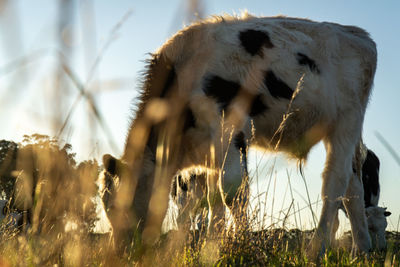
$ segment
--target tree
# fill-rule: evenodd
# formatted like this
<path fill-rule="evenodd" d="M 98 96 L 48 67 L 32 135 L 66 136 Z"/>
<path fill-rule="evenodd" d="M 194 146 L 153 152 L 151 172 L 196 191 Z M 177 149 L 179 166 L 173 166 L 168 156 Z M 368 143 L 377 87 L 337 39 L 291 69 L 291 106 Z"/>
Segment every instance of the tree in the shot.
<path fill-rule="evenodd" d="M 2 199 L 9 199 L 12 195 L 13 190 L 15 182 L 15 173 L 13 173 L 16 168 L 16 163 L 18 148 L 19 148 L 18 144 L 12 141 L 0 140 L 0 194 Z"/>
<path fill-rule="evenodd" d="M 28 211 L 33 232 L 39 231 L 56 233 L 64 230 L 66 221 L 71 220 L 84 230 L 88 230 L 93 226 L 96 219 L 96 210 L 92 199 L 97 193 L 95 182 L 100 169 L 96 161 L 85 161 L 76 166 L 75 155 L 72 151 L 72 146 L 68 143 L 61 146 L 57 140 L 46 135 L 34 134 L 25 136 L 20 144 L 4 140 L 0 142 L 0 170 L 1 182 L 0 187 L 6 199 L 11 199 L 12 208 L 22 211 Z"/>

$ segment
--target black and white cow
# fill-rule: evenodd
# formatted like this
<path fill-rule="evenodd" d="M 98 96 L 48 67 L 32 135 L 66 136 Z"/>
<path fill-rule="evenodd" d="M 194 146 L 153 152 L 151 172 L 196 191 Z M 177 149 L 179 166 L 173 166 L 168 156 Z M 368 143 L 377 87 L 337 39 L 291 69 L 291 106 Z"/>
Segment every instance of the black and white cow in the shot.
<path fill-rule="evenodd" d="M 251 141 L 250 145 L 257 148 L 286 152 L 289 156 L 304 160 L 312 146 L 323 140 L 327 153 L 322 186 L 323 208 L 317 229 L 308 251 L 309 256 L 316 255 L 330 245 L 332 223 L 343 198 L 353 231 L 353 248 L 355 252 L 368 252 L 371 246 L 363 200 L 363 187 L 360 179 L 361 163 L 356 164 L 356 174 L 352 170 L 352 160 L 359 161 L 363 120 L 372 87 L 377 58 L 376 45 L 367 32 L 357 27 L 325 22 L 320 23 L 304 19 L 281 17 L 258 18 L 247 15 L 240 17 L 217 17 L 197 23 L 177 33 L 154 54 L 149 64 L 136 117 L 132 122 L 121 161 L 125 167 L 112 173 L 120 177 L 119 190 L 113 199 L 114 235 L 117 240 L 131 242 L 135 235 L 133 227 L 141 234 L 144 244 L 149 244 L 158 237 L 167 207 L 169 190 L 173 177 L 182 170 L 192 169 L 206 173 L 207 195 L 210 216 L 209 229 L 211 233 L 217 229 L 215 225 L 223 216 L 225 196 L 222 189 L 223 180 L 236 181 L 245 176 L 241 162 L 238 148 L 232 144 L 232 140 L 239 140 L 239 144 Z M 116 159 L 109 157 L 104 167 L 115 165 Z"/>
<path fill-rule="evenodd" d="M 379 159 L 372 151 L 368 149 L 365 161 L 363 166 L 362 173 L 362 179 L 364 187 L 364 200 L 366 209 L 366 213 L 369 230 L 371 236 L 372 242 L 372 246 L 376 248 L 381 250 L 386 248 L 386 236 L 385 238 L 387 223 L 386 217 L 390 216 L 391 212 L 387 211 L 386 208 L 380 207 L 378 205 L 380 193 L 379 176 L 379 172 L 380 164 Z"/>
<path fill-rule="evenodd" d="M 380 192 L 379 175 L 380 163 L 379 159 L 372 150 L 368 149 L 364 146 L 362 146 L 362 178 L 364 193 L 364 201 L 366 212 L 368 227 L 372 242 L 372 247 L 379 250 L 382 250 L 386 248 L 386 236 L 385 238 L 387 223 L 387 217 L 392 214 L 384 208 L 378 206 Z M 336 214 L 332 231 L 332 235 L 331 239 L 334 240 L 339 226 L 338 214 Z M 346 211 L 343 205 L 339 206 L 346 214 Z"/>

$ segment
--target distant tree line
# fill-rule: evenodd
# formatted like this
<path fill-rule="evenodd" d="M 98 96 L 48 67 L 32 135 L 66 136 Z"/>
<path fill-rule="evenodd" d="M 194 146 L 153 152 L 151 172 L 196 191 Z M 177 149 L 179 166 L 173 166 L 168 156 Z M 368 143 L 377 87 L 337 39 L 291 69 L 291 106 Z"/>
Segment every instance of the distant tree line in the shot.
<path fill-rule="evenodd" d="M 0 140 L 0 198 L 10 200 L 13 206 L 18 210 L 32 210 L 31 218 L 33 222 L 32 226 L 33 230 L 41 229 L 46 231 L 53 228 L 63 218 L 67 216 L 77 222 L 81 222 L 84 227 L 92 228 L 96 219 L 95 206 L 92 200 L 97 191 L 96 181 L 99 171 L 97 160 L 88 160 L 77 164 L 71 145 L 67 143 L 61 146 L 57 140 L 46 135 L 34 134 L 24 136 L 21 143 L 5 140 Z"/>

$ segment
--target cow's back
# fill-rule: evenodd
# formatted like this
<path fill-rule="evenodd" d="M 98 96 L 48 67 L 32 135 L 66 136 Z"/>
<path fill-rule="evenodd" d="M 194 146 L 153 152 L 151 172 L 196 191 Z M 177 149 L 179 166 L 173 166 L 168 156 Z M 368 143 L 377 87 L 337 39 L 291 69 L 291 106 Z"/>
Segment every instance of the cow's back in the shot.
<path fill-rule="evenodd" d="M 234 109 L 241 109 L 245 114 L 234 127 L 246 129 L 248 137 L 250 133 L 249 121 L 253 119 L 256 130 L 256 141 L 252 144 L 265 148 L 278 148 L 300 158 L 305 157 L 312 146 L 324 137 L 347 110 L 356 109 L 360 110 L 360 121 L 368 100 L 376 65 L 376 49 L 375 44 L 364 30 L 353 26 L 343 26 L 338 24 L 283 17 L 261 18 L 246 16 L 242 18 L 230 17 L 216 17 L 189 27 L 179 32 L 158 50 L 156 56 L 164 59 L 171 65 L 176 76 L 177 86 L 156 94 L 152 97 L 167 97 L 168 94 L 181 97 L 181 101 L 187 102 L 196 123 L 196 131 L 206 133 L 215 132 L 220 125 L 215 118 L 228 114 Z M 282 126 L 283 115 L 291 114 Z M 284 125 L 284 131 L 278 129 Z M 243 96 L 247 103 L 243 104 Z M 290 111 L 288 105 L 292 102 Z"/>

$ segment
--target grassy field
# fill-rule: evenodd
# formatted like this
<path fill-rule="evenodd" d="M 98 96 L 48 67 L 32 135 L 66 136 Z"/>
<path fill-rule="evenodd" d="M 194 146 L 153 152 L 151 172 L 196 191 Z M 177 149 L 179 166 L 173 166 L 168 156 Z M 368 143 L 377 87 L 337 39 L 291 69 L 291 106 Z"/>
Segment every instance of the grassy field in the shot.
<path fill-rule="evenodd" d="M 101 167 L 94 161 L 76 162 L 70 145 L 60 146 L 55 140 L 43 135 L 26 136 L 23 142 L 19 144 L 9 141 L 1 140 L 0 155 L 0 188 L 5 199 L 12 198 L 15 207 L 30 204 L 32 224 L 15 229 L 9 217 L 3 220 L 0 225 L 0 266 L 187 266 L 307 266 L 311 264 L 305 256 L 305 250 L 314 232 L 296 229 L 278 228 L 278 226 L 268 227 L 265 230 L 254 232 L 249 225 L 240 225 L 237 232 L 223 231 L 216 236 L 208 237 L 203 233 L 188 231 L 171 231 L 161 236 L 158 242 L 143 252 L 139 243 L 133 244 L 133 248 L 126 250 L 123 255 L 116 253 L 113 248 L 112 237 L 110 233 L 101 234 L 92 232 L 96 221 L 96 213 L 93 198 L 97 193 L 96 179 Z M 341 239 L 338 247 L 328 250 L 326 254 L 322 255 L 317 263 L 323 266 L 400 266 L 400 232 L 387 232 L 388 245 L 386 251 L 372 253 L 366 256 L 352 257 L 350 252 L 351 238 L 349 233 L 345 233 Z M 26 197 L 21 198 L 21 193 L 26 190 L 32 193 L 32 198 Z M 257 220 L 250 218 L 250 224 Z M 139 252 L 144 255 L 138 257 Z"/>
<path fill-rule="evenodd" d="M 307 259 L 304 253 L 304 249 L 310 239 L 312 232 L 308 231 L 276 229 L 259 232 L 242 232 L 234 236 L 225 233 L 221 236 L 213 238 L 201 238 L 197 242 L 193 242 L 191 233 L 182 234 L 173 231 L 162 237 L 161 241 L 148 251 L 140 261 L 134 258 L 134 252 L 128 253 L 121 257 L 114 253 L 110 245 L 109 235 L 99 235 L 80 233 L 61 233 L 56 237 L 48 237 L 40 235 L 8 233 L 2 233 L 0 249 L 0 266 L 133 266 L 137 265 L 142 266 L 307 266 L 311 264 Z M 318 263 L 322 266 L 399 266 L 400 246 L 400 232 L 387 232 L 388 242 L 388 249 L 384 252 L 374 252 L 367 256 L 351 258 L 349 250 L 344 248 L 332 249 L 320 258 Z"/>

